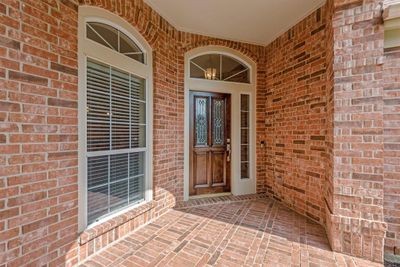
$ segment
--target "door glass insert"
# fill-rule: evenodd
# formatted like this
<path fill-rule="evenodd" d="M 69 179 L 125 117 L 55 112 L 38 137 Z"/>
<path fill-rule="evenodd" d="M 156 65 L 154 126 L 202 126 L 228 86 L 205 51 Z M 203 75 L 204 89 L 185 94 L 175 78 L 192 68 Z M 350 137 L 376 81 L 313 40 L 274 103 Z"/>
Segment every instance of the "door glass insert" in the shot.
<path fill-rule="evenodd" d="M 208 121 L 207 114 L 208 98 L 198 97 L 196 98 L 195 99 L 195 125 L 196 141 L 196 145 L 207 145 L 208 143 Z"/>
<path fill-rule="evenodd" d="M 213 145 L 224 145 L 225 135 L 225 103 L 224 99 L 213 99 Z"/>

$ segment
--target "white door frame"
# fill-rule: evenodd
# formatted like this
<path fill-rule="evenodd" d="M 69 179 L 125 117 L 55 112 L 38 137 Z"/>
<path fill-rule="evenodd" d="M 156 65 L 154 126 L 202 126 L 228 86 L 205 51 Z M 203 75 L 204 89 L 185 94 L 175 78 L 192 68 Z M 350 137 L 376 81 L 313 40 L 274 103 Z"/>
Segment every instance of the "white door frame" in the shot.
<path fill-rule="evenodd" d="M 190 117 L 189 95 L 190 91 L 199 91 L 231 94 L 231 143 L 232 147 L 231 170 L 231 194 L 238 195 L 252 194 L 256 192 L 256 97 L 256 63 L 247 57 L 235 50 L 230 48 L 218 46 L 207 46 L 194 49 L 185 54 L 185 60 L 184 103 L 184 199 L 186 202 L 189 198 L 189 181 L 190 173 L 189 157 L 190 150 L 189 145 Z M 213 53 L 226 55 L 236 59 L 248 67 L 250 71 L 250 84 L 229 82 L 190 78 L 190 60 L 196 56 Z M 246 94 L 250 96 L 250 153 L 250 162 L 249 167 L 250 175 L 250 179 L 241 179 L 240 174 L 240 94 Z"/>

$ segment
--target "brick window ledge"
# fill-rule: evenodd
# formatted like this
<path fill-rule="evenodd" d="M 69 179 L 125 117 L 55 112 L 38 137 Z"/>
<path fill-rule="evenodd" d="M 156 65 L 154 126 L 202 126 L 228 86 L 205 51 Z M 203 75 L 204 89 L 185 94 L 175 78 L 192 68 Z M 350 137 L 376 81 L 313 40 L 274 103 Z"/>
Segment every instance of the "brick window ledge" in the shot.
<path fill-rule="evenodd" d="M 79 237 L 79 244 L 82 245 L 99 236 L 110 231 L 115 228 L 137 217 L 146 212 L 147 212 L 155 207 L 155 201 L 149 201 L 129 210 L 122 214 L 108 220 L 100 224 L 93 227 L 87 229 L 82 232 Z"/>

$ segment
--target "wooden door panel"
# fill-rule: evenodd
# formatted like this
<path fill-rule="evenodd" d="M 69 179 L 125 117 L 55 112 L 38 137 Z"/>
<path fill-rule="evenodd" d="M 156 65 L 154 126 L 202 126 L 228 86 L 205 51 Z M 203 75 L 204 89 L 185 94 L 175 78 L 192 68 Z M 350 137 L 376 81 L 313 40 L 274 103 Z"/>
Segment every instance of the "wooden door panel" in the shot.
<path fill-rule="evenodd" d="M 224 192 L 230 192 L 230 163 L 227 159 L 227 140 L 230 140 L 230 95 L 214 93 L 196 92 L 190 92 L 190 135 L 190 176 L 189 187 L 190 185 L 189 195 L 194 195 Z"/>
<path fill-rule="evenodd" d="M 208 162 L 209 162 L 208 157 L 208 152 L 206 151 L 203 152 L 201 151 L 197 152 L 193 152 L 193 186 L 194 188 L 207 187 L 209 186 L 208 181 L 207 173 L 203 171 L 209 169 Z"/>
<path fill-rule="evenodd" d="M 211 154 L 212 174 L 211 185 L 212 187 L 219 186 L 225 186 L 226 184 L 226 152 L 224 151 L 212 151 Z"/>

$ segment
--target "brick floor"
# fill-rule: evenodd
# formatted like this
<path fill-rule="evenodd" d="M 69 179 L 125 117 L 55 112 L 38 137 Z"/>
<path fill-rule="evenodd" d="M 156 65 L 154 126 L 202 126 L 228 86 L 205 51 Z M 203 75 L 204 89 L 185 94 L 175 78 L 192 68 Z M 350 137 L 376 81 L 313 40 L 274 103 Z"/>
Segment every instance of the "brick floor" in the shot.
<path fill-rule="evenodd" d="M 135 231 L 86 260 L 81 266 L 93 267 L 102 266 L 248 266 L 365 266 L 383 266 L 377 264 L 331 251 L 323 228 L 319 225 L 296 213 L 279 203 L 270 199 L 266 198 L 245 201 L 222 203 L 184 208 L 177 210 L 172 210 L 149 224 Z"/>

